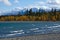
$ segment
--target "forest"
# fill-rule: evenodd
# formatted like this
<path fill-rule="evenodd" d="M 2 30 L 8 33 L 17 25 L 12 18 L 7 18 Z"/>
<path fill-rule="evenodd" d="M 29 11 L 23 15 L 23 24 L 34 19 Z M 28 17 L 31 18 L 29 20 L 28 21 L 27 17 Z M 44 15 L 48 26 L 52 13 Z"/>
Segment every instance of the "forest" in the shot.
<path fill-rule="evenodd" d="M 32 12 L 32 9 L 28 10 L 28 8 L 22 16 L 20 13 L 19 11 L 17 15 L 4 15 L 0 16 L 0 21 L 60 21 L 60 10 L 56 11 L 58 10 L 52 8 L 51 11 L 47 11 L 49 12 L 45 11 L 41 12 L 40 10 L 35 12 Z"/>

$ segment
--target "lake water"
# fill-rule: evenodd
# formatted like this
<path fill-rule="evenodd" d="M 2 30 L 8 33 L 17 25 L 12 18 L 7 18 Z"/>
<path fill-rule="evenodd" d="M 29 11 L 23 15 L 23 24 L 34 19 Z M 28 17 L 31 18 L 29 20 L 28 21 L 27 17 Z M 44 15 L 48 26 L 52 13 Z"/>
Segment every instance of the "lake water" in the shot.
<path fill-rule="evenodd" d="M 9 37 L 7 38 L 12 37 L 16 37 L 23 36 L 32 35 L 41 34 L 45 34 L 58 33 L 56 34 L 60 33 L 60 21 L 54 22 L 44 22 L 40 21 L 42 22 L 38 21 L 34 22 L 30 21 L 31 22 L 24 21 L 26 22 L 0 22 L 0 38 L 2 38 Z"/>

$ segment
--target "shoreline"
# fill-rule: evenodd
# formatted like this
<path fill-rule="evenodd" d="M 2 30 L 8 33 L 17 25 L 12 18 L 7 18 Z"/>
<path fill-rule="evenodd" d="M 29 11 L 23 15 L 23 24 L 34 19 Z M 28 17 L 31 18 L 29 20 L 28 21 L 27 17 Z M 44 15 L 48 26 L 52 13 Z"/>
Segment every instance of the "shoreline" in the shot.
<path fill-rule="evenodd" d="M 39 34 L 37 35 L 25 36 L 12 38 L 6 38 L 0 39 L 1 40 L 60 40 L 60 34 Z"/>
<path fill-rule="evenodd" d="M 60 21 L 0 21 L 1 22 L 60 22 Z"/>

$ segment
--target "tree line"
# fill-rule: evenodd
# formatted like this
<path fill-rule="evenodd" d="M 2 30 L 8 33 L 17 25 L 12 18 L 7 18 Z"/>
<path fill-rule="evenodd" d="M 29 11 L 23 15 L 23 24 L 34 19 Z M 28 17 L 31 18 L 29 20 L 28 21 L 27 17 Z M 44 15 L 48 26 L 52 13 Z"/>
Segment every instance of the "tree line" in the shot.
<path fill-rule="evenodd" d="M 60 10 L 54 9 L 52 7 L 51 11 L 41 11 L 41 9 L 38 10 L 40 11 L 33 12 L 32 9 L 28 10 L 28 9 L 25 11 L 23 15 L 22 16 L 20 12 L 19 11 L 17 15 L 12 15 L 0 16 L 0 21 L 60 21 Z"/>

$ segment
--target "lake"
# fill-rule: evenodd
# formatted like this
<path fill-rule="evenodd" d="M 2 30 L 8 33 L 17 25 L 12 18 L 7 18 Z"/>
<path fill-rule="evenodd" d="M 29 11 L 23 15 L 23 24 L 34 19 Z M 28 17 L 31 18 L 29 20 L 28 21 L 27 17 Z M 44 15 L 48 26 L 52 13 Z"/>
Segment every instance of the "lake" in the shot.
<path fill-rule="evenodd" d="M 60 21 L 55 22 L 47 21 L 49 22 L 45 21 L 25 21 L 21 22 L 17 21 L 19 22 L 0 22 L 0 38 L 6 38 L 7 36 L 7 38 L 11 37 L 15 37 L 26 36 L 30 35 L 43 34 L 47 34 L 58 33 L 56 34 L 60 33 Z"/>

